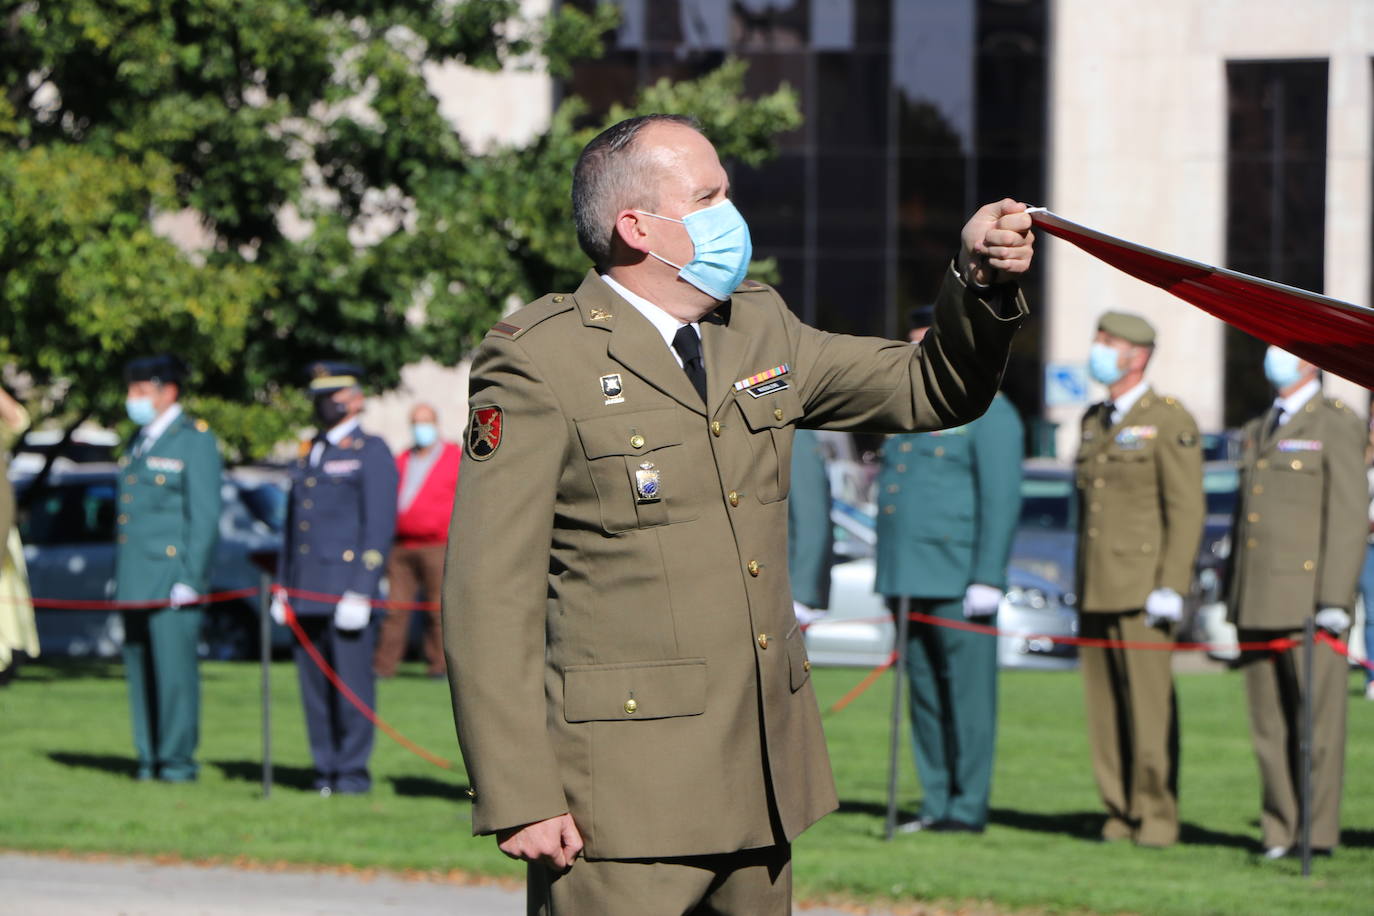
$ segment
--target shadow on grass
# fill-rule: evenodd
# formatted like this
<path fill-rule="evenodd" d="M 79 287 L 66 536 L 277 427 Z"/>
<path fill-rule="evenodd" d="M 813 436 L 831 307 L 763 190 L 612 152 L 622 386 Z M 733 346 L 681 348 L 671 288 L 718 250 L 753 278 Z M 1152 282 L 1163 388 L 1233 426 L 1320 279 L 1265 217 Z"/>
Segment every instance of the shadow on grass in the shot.
<path fill-rule="evenodd" d="M 995 808 L 990 811 L 989 819 L 990 823 L 1022 830 L 1056 834 L 1092 841 L 1099 839 L 1106 816 L 1099 812 L 1028 812 L 1002 808 Z M 1187 845 L 1234 847 L 1254 851 L 1258 845 L 1255 839 L 1247 835 L 1221 832 L 1193 823 L 1185 822 L 1180 825 L 1180 843 Z"/>
<path fill-rule="evenodd" d="M 469 787 L 466 783 L 448 782 L 427 777 L 402 776 L 389 778 L 396 795 L 408 797 L 427 797 L 438 798 L 466 803 L 471 801 L 467 794 Z"/>
<path fill-rule="evenodd" d="M 133 777 L 137 769 L 136 758 L 107 754 L 95 754 L 79 752 L 53 751 L 47 754 L 48 758 L 57 763 L 65 766 L 97 770 L 123 776 Z"/>
<path fill-rule="evenodd" d="M 315 777 L 313 768 L 274 764 L 272 770 L 272 785 L 301 790 L 313 790 Z M 260 783 L 262 779 L 262 765 L 260 761 L 237 760 L 239 761 L 210 761 L 208 764 L 219 769 L 226 779 Z"/>
<path fill-rule="evenodd" d="M 124 671 L 122 663 L 116 660 L 81 658 L 46 658 L 40 661 L 32 660 L 24 663 L 16 678 L 17 683 L 45 683 L 59 681 L 85 679 L 124 680 Z"/>
<path fill-rule="evenodd" d="M 1343 829 L 1340 834 L 1340 842 L 1342 846 L 1358 848 L 1374 848 L 1374 830 Z"/>

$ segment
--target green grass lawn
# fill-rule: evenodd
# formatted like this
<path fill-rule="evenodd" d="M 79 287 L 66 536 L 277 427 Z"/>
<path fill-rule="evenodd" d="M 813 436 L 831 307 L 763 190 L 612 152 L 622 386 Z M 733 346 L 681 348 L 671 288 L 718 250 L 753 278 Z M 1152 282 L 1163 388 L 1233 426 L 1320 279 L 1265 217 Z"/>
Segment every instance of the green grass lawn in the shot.
<path fill-rule="evenodd" d="M 1312 879 L 1302 879 L 1297 861 L 1262 862 L 1257 855 L 1258 778 L 1247 737 L 1241 679 L 1229 674 L 1181 675 L 1183 843 L 1164 851 L 1093 842 L 1100 823 L 1083 723 L 1081 683 L 1077 674 L 1007 673 L 1001 678 L 1001 720 L 991 826 L 983 836 L 914 834 L 883 842 L 887 705 L 892 685 L 885 678 L 851 707 L 825 721 L 843 807 L 805 834 L 795 847 L 797 897 L 883 901 L 977 901 L 1009 909 L 1111 913 L 1365 913 L 1374 911 L 1374 704 L 1352 698 L 1341 848 L 1332 859 L 1316 859 Z M 518 877 L 522 868 L 499 854 L 490 838 L 472 839 L 461 768 L 450 773 L 423 762 L 379 734 L 373 769 L 376 786 L 371 796 L 321 799 L 308 791 L 308 760 L 293 668 L 286 662 L 273 668 L 277 783 L 270 799 L 261 798 L 258 669 L 246 663 L 205 664 L 201 781 L 190 786 L 134 782 L 122 673 L 117 664 L 30 665 L 0 696 L 0 773 L 3 777 L 0 847 L 175 856 L 192 859 L 311 863 L 400 870 L 451 871 Z M 408 736 L 444 757 L 457 759 L 446 688 L 411 667 L 381 686 L 380 712 Z M 822 705 L 829 705 L 858 681 L 861 671 L 817 670 L 815 680 Z M 902 802 L 909 815 L 920 793 L 908 757 L 903 762 Z"/>

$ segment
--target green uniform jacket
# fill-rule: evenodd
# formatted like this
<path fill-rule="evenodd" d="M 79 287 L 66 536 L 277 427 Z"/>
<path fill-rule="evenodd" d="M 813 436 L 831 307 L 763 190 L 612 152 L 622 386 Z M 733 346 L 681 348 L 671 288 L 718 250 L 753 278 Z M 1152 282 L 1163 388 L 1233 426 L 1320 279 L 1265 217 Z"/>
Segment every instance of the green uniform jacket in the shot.
<path fill-rule="evenodd" d="M 183 414 L 175 419 L 147 451 L 133 458 L 134 439 L 120 462 L 116 563 L 116 600 L 153 601 L 168 598 L 173 583 L 182 582 L 204 595 L 209 589 L 210 564 L 217 539 L 221 506 L 221 482 L 222 464 L 216 439 L 202 420 L 192 420 Z"/>
<path fill-rule="evenodd" d="M 794 437 L 791 484 L 788 505 L 789 576 L 793 600 L 812 608 L 826 608 L 829 603 L 831 568 L 833 564 L 833 530 L 830 516 L 831 492 L 819 438 L 813 430 L 797 429 Z"/>
<path fill-rule="evenodd" d="M 1353 611 L 1356 585 L 1366 549 L 1367 484 L 1363 464 L 1365 433 L 1362 421 L 1343 403 L 1316 395 L 1267 439 L 1263 434 L 1267 415 L 1248 422 L 1243 430 L 1240 492 L 1228 582 L 1230 620 L 1246 629 L 1298 629 L 1318 607 L 1333 606 Z"/>
<path fill-rule="evenodd" d="M 1150 592 L 1164 587 L 1188 596 L 1205 517 L 1205 500 L 1202 487 L 1202 454 L 1196 422 L 1175 398 L 1158 396 L 1152 389 L 1146 391 L 1119 422 L 1108 430 L 1103 430 L 1103 403 L 1090 407 L 1083 417 L 1080 448 L 1076 462 L 1078 509 L 1077 573 L 1081 612 L 1118 612 L 1142 609 Z"/>
<path fill-rule="evenodd" d="M 966 292 L 951 272 L 941 292 L 934 329 L 924 346 L 822 333 L 801 323 L 771 288 L 750 282 L 700 325 L 708 380 L 707 407 L 652 324 L 590 272 L 575 294 L 547 296 L 497 324 L 477 352 L 471 374 L 470 426 L 450 537 L 443 605 L 444 633 L 458 735 L 472 788 L 474 832 L 486 833 L 571 812 L 592 858 L 644 858 L 716 853 L 774 844 L 769 785 L 781 831 L 789 840 L 837 804 L 801 631 L 793 614 L 787 572 L 787 503 L 794 427 L 893 431 L 958 425 L 982 413 L 995 393 L 1025 303 L 1000 295 L 998 309 Z M 777 377 L 736 388 L 735 382 L 771 372 Z"/>
<path fill-rule="evenodd" d="M 875 591 L 882 595 L 927 598 L 961 597 L 970 584 L 979 583 L 1005 590 L 1007 563 L 1019 516 L 1023 430 L 1018 414 L 1006 398 L 998 395 L 983 416 L 963 426 L 934 432 L 893 436 L 884 444 L 881 470 L 877 479 L 878 501 Z"/>

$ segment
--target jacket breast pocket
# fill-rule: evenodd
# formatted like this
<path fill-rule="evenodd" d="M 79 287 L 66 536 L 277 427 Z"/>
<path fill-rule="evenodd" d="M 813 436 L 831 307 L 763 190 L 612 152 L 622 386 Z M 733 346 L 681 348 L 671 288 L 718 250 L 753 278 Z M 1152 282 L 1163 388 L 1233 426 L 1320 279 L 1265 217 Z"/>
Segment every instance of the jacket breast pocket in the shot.
<path fill-rule="evenodd" d="M 750 442 L 754 453 L 755 475 L 755 492 L 762 503 L 770 503 L 786 498 L 790 489 L 791 456 L 794 433 L 793 427 L 804 414 L 800 400 L 794 389 L 790 387 L 756 399 L 746 392 L 736 393 L 735 400 L 751 433 Z"/>
<path fill-rule="evenodd" d="M 567 722 L 616 721 L 648 720 L 699 715 L 706 711 L 707 665 L 705 658 L 680 658 L 659 661 L 573 666 L 564 669 L 564 717 Z"/>
<path fill-rule="evenodd" d="M 597 495 L 603 530 L 613 533 L 692 520 L 699 514 L 693 490 L 693 476 L 688 465 L 676 408 L 661 408 L 650 410 L 629 412 L 577 421 L 576 426 Z"/>

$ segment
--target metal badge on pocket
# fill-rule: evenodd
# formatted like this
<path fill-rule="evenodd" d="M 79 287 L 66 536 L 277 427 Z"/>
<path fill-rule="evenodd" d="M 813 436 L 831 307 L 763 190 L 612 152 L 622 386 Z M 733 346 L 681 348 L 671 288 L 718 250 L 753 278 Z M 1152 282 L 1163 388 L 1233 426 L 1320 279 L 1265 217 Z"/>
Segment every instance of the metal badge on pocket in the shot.
<path fill-rule="evenodd" d="M 661 476 L 660 471 L 652 462 L 646 461 L 641 463 L 635 473 L 636 502 L 640 504 L 659 502 L 661 498 Z"/>

